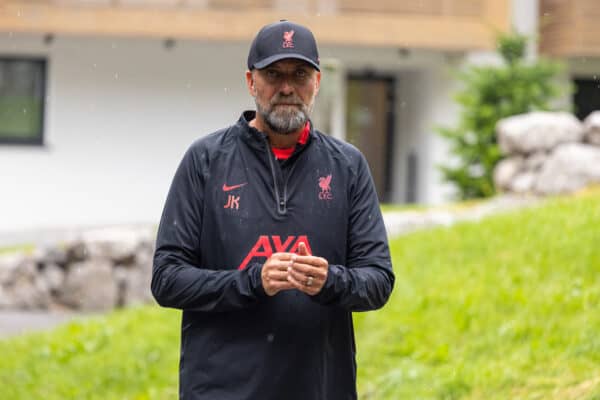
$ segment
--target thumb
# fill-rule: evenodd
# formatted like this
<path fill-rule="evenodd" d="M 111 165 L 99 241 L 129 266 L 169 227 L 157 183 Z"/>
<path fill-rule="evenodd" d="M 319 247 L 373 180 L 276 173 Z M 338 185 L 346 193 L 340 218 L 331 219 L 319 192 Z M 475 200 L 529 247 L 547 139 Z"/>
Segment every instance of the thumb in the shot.
<path fill-rule="evenodd" d="M 307 248 L 304 242 L 300 242 L 298 246 L 298 254 L 302 256 L 306 256 L 310 255 L 308 252 Z"/>

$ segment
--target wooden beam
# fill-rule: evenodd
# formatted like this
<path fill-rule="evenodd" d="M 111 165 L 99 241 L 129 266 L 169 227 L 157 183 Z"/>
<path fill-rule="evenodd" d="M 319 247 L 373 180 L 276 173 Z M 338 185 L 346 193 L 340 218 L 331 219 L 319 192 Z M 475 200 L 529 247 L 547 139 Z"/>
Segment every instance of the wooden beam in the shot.
<path fill-rule="evenodd" d="M 0 31 L 9 32 L 48 33 L 71 35 L 150 37 L 240 41 L 249 41 L 262 25 L 285 18 L 310 26 L 321 44 L 353 44 L 369 46 L 393 46 L 415 48 L 427 48 L 451 50 L 494 49 L 494 29 L 506 30 L 507 0 L 486 0 L 494 7 L 488 7 L 488 18 L 390 14 L 299 15 L 290 15 L 272 10 L 248 10 L 242 13 L 222 10 L 197 9 L 123 7 L 104 7 L 100 6 L 76 7 L 56 6 L 16 1 L 0 2 Z"/>

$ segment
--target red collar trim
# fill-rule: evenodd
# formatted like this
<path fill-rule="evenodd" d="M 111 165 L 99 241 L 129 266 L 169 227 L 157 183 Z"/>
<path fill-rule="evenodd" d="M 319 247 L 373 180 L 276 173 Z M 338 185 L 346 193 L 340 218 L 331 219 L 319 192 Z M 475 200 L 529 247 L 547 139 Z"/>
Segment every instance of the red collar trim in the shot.
<path fill-rule="evenodd" d="M 277 160 L 278 159 L 284 159 L 282 160 L 288 159 L 292 155 L 294 151 L 296 146 L 288 148 L 277 148 L 270 146 Z M 310 131 L 310 124 L 308 121 L 298 139 L 297 144 L 305 145 L 308 140 L 309 135 Z"/>

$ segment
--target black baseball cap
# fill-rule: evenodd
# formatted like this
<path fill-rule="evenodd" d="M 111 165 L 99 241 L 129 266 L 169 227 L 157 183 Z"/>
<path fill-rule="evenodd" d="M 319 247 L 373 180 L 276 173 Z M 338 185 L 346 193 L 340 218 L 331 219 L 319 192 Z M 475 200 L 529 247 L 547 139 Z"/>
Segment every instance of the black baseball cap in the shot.
<path fill-rule="evenodd" d="M 316 41 L 311 31 L 307 28 L 301 25 L 285 20 L 284 20 L 264 26 L 258 33 L 252 42 L 249 53 L 247 63 L 249 70 L 256 69 L 262 69 L 275 62 L 287 58 L 291 58 L 303 60 L 307 62 L 316 69 L 320 71 L 318 51 Z"/>

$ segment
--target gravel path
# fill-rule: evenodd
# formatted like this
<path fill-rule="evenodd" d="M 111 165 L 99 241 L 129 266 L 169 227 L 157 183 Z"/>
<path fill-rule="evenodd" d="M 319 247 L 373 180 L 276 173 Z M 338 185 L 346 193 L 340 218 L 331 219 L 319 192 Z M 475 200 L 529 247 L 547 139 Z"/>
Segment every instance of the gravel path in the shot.
<path fill-rule="evenodd" d="M 0 310 L 0 339 L 32 331 L 38 331 L 48 329 L 73 319 L 81 316 L 80 314 L 69 312 L 26 311 L 16 311 Z"/>

